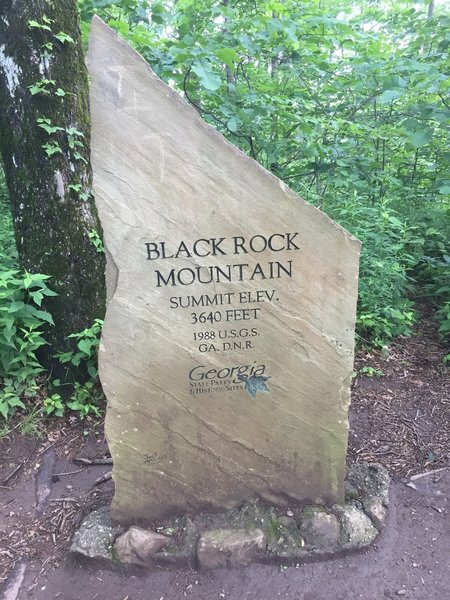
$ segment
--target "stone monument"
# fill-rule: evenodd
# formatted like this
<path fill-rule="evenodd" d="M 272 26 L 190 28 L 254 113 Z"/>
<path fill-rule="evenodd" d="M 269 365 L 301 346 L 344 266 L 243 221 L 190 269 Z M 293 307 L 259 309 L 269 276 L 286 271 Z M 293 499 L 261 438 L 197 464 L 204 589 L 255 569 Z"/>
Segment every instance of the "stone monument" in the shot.
<path fill-rule="evenodd" d="M 359 250 L 361 243 L 317 209 L 301 199 L 284 184 L 206 125 L 184 99 L 154 75 L 145 60 L 96 17 L 92 27 L 89 62 L 91 76 L 92 152 L 95 196 L 104 231 L 107 260 L 108 306 L 99 354 L 100 377 L 108 401 L 106 432 L 113 460 L 116 491 L 111 510 L 114 521 L 121 523 L 146 523 L 169 515 L 226 509 L 256 498 L 284 507 L 307 501 L 321 504 L 342 501 L 348 428 L 349 389 L 352 371 Z"/>

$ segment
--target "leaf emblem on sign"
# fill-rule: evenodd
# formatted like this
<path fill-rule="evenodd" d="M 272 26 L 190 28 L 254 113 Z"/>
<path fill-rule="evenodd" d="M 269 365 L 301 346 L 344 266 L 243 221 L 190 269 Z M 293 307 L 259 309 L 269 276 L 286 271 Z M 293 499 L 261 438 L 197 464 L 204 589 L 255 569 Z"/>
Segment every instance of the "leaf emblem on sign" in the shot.
<path fill-rule="evenodd" d="M 270 377 L 261 376 L 257 375 L 248 376 L 239 374 L 238 379 L 245 383 L 245 390 L 255 399 L 257 392 L 270 392 L 266 384 L 266 383 Z"/>

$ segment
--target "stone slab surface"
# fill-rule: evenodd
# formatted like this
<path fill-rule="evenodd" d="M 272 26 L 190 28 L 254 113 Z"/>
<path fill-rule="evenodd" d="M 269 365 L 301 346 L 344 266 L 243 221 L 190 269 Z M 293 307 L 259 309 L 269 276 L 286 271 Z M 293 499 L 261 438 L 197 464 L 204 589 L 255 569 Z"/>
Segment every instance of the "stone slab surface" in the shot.
<path fill-rule="evenodd" d="M 205 124 L 184 100 L 154 75 L 145 61 L 96 17 L 91 32 L 89 60 L 91 78 L 92 150 L 95 196 L 104 232 L 108 264 L 107 279 L 109 301 L 99 354 L 100 376 L 108 401 L 106 431 L 114 465 L 116 493 L 111 510 L 112 517 L 120 523 L 147 522 L 169 515 L 230 508 L 257 497 L 280 507 L 307 500 L 319 504 L 343 501 L 348 424 L 347 416 L 352 368 L 359 251 L 359 242 Z"/>
<path fill-rule="evenodd" d="M 201 569 L 212 569 L 220 567 L 225 567 L 246 566 L 258 557 L 262 556 L 266 548 L 266 542 L 264 534 L 260 529 L 254 529 L 250 531 L 242 529 L 216 529 L 218 530 L 207 531 L 202 534 L 198 542 L 197 553 L 198 562 Z"/>
<path fill-rule="evenodd" d="M 119 537 L 115 540 L 114 546 L 115 556 L 121 563 L 133 565 L 144 566 L 152 559 L 152 557 L 166 545 L 171 542 L 170 538 L 155 532 L 146 530 L 139 527 L 133 526 Z"/>
<path fill-rule="evenodd" d="M 123 528 L 119 526 L 114 526 L 111 521 L 108 507 L 102 507 L 89 514 L 83 521 L 80 528 L 75 532 L 70 549 L 74 553 L 80 554 L 89 558 L 102 559 L 110 560 L 112 555 L 112 547 L 117 536 L 123 533 Z"/>

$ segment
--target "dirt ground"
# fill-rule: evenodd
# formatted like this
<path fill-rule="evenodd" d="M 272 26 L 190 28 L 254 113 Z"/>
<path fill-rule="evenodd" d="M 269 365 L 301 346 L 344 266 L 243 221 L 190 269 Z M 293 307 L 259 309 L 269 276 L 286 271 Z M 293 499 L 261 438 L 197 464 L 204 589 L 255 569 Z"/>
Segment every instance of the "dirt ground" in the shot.
<path fill-rule="evenodd" d="M 196 600 L 276 600 L 283 597 L 292 600 L 381 600 L 402 597 L 417 600 L 450 600 L 450 389 L 449 368 L 443 365 L 442 358 L 447 351 L 436 342 L 436 325 L 430 318 L 418 323 L 412 338 L 400 338 L 387 353 L 360 353 L 356 360 L 350 419 L 349 462 L 375 460 L 386 466 L 392 475 L 390 514 L 385 531 L 368 551 L 319 562 L 286 566 L 253 565 L 247 568 L 199 573 L 190 569 L 142 571 L 89 564 L 68 554 L 67 549 L 74 530 L 88 511 L 109 501 L 113 493 L 107 444 L 100 424 L 80 423 L 73 419 L 55 420 L 38 438 L 20 433 L 18 424 L 13 422 L 0 440 L 0 586 L 0 592 L 6 600 L 175 600 L 189 598 Z M 36 429 L 37 422 L 30 422 L 29 429 Z M 107 464 L 89 464 L 99 461 Z"/>

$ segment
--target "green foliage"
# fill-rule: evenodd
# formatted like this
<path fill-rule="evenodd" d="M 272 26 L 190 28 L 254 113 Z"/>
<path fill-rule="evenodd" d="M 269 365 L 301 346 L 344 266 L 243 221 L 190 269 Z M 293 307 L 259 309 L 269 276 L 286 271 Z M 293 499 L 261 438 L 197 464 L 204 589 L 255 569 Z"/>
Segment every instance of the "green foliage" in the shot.
<path fill-rule="evenodd" d="M 366 366 L 361 368 L 358 372 L 358 374 L 362 374 L 367 376 L 368 377 L 380 377 L 384 376 L 384 372 L 381 370 L 370 366 Z"/>
<path fill-rule="evenodd" d="M 66 33 L 65 33 L 61 31 L 59 33 L 55 34 L 54 35 L 55 38 L 62 43 L 74 43 L 74 41 L 72 37 Z"/>
<path fill-rule="evenodd" d="M 80 332 L 69 335 L 69 339 L 77 340 L 77 350 L 57 354 L 56 356 L 62 364 L 69 364 L 81 370 L 86 370 L 90 377 L 94 380 L 97 375 L 97 354 L 103 322 L 101 319 L 96 319 L 91 327 L 87 328 Z"/>
<path fill-rule="evenodd" d="M 64 127 L 55 124 L 47 117 L 41 117 L 36 120 L 38 126 L 46 132 L 50 138 L 48 142 L 41 145 L 48 157 L 52 157 L 54 155 L 63 154 L 72 158 L 75 160 L 87 163 L 87 159 L 81 154 L 81 150 L 84 146 L 84 134 L 72 126 Z M 65 32 L 53 33 L 50 26 L 54 21 L 48 18 L 44 15 L 42 24 L 35 21 L 28 21 L 29 28 L 36 28 L 52 34 L 51 40 L 44 42 L 41 46 L 43 59 L 48 58 L 54 49 L 54 45 L 53 40 L 57 40 L 63 47 L 66 43 L 75 44 L 74 39 Z M 56 80 L 41 76 L 41 78 L 28 87 L 32 95 L 41 94 L 48 97 L 56 97 L 57 102 L 68 93 L 62 88 L 57 86 Z M 80 196 L 84 202 L 90 197 L 90 192 L 83 192 Z M 68 188 L 73 190 L 79 184 L 73 183 L 68 185 Z"/>
<path fill-rule="evenodd" d="M 103 321 L 97 318 L 91 327 L 77 333 L 71 334 L 68 338 L 77 340 L 77 350 L 58 354 L 57 357 L 62 364 L 69 364 L 77 369 L 79 373 L 78 377 L 74 377 L 73 368 L 70 373 L 71 381 L 64 384 L 70 386 L 71 390 L 70 397 L 67 405 L 71 410 L 76 411 L 82 419 L 90 415 L 99 416 L 101 408 L 104 404 L 104 396 L 98 380 L 97 363 L 97 355 Z M 90 379 L 82 383 L 85 378 L 85 372 L 89 375 Z M 55 381 L 54 385 L 58 386 L 61 385 L 59 381 Z"/>
<path fill-rule="evenodd" d="M 47 275 L 36 274 L 0 267 L 0 377 L 13 377 L 20 382 L 27 381 L 43 370 L 36 357 L 36 351 L 46 343 L 41 334 L 45 323 L 54 324 L 51 315 L 40 307 L 45 297 L 57 295 L 46 285 Z"/>
<path fill-rule="evenodd" d="M 77 369 L 79 381 L 75 379 L 69 385 L 72 391 L 69 401 L 65 403 L 59 393 L 55 392 L 46 396 L 45 384 L 37 385 L 36 378 L 43 370 L 35 353 L 46 343 L 41 333 L 45 323 L 53 323 L 51 315 L 41 307 L 44 298 L 56 295 L 47 286 L 48 275 L 22 273 L 17 266 L 17 254 L 14 241 L 8 198 L 3 173 L 0 169 L 0 375 L 3 384 L 0 393 L 0 413 L 6 420 L 18 409 L 26 410 L 29 403 L 35 402 L 40 413 L 46 416 L 63 417 L 66 406 L 75 411 L 83 418 L 89 415 L 98 415 L 104 399 L 97 378 L 97 352 L 102 323 L 98 318 L 91 327 L 70 336 L 77 344 L 77 349 L 72 352 L 58 354 L 60 361 Z M 67 134 L 75 144 L 81 134 L 76 129 L 66 129 Z M 40 119 L 40 126 L 53 128 L 52 124 L 45 119 Z M 37 402 L 38 390 L 45 395 Z M 87 376 L 91 377 L 92 381 L 81 383 Z M 73 191 L 79 193 L 82 185 Z M 60 382 L 53 382 L 59 387 Z M 24 422 L 27 418 L 25 413 Z"/>
<path fill-rule="evenodd" d="M 360 266 L 360 280 L 356 331 L 360 341 L 364 343 L 369 341 L 375 345 L 381 347 L 387 344 L 397 335 L 408 335 L 416 318 L 411 301 L 406 297 L 413 287 L 409 273 L 419 260 L 421 250 L 420 239 L 417 238 L 415 229 L 406 225 L 386 202 L 368 206 L 355 197 L 352 202 L 342 203 L 330 209 L 329 214 L 363 242 Z"/>
<path fill-rule="evenodd" d="M 0 391 L 0 413 L 6 420 L 18 409 L 26 410 L 28 404 L 37 400 L 38 393 L 43 386 L 39 386 L 36 379 L 43 370 L 35 354 L 46 343 L 42 334 L 45 324 L 53 324 L 51 315 L 42 308 L 43 299 L 56 295 L 47 285 L 48 276 L 19 271 L 17 263 L 17 254 L 14 238 L 7 192 L 3 171 L 0 170 L 0 376 L 2 380 L 2 387 Z M 36 420 L 33 411 L 23 417 L 24 428 L 29 421 L 31 429 Z M 43 413 L 54 415 L 56 408 L 49 410 L 48 405 L 52 400 L 44 399 Z"/>
<path fill-rule="evenodd" d="M 3 172 L 0 168 L 0 376 L 2 380 L 2 387 L 0 391 L 0 414 L 6 419 L 18 409 L 24 409 L 26 402 L 36 396 L 38 389 L 35 378 L 42 369 L 36 357 L 36 350 L 46 342 L 42 337 L 42 326 L 52 318 L 40 308 L 44 295 L 54 295 L 47 287 L 44 279 L 39 276 L 32 276 L 20 273 L 17 266 L 17 253 L 13 233 L 11 214 L 8 203 L 8 196 Z"/>
<path fill-rule="evenodd" d="M 49 87 L 50 85 L 54 86 L 56 82 L 47 78 L 43 78 L 35 84 L 28 86 L 29 89 L 32 95 L 42 94 L 45 95 L 50 95 L 51 93 Z"/>
<path fill-rule="evenodd" d="M 94 228 L 87 233 L 92 244 L 95 248 L 98 253 L 104 253 L 104 246 L 102 240 L 97 232 Z"/>
<path fill-rule="evenodd" d="M 442 304 L 436 312 L 436 317 L 439 322 L 439 326 L 438 331 L 442 339 L 446 340 L 450 340 L 450 301 L 447 301 L 443 304 Z"/>
<path fill-rule="evenodd" d="M 86 163 L 86 159 L 82 156 L 79 150 L 84 147 L 83 139 L 85 135 L 73 127 L 62 127 L 54 125 L 48 117 L 41 117 L 37 119 L 38 127 L 42 128 L 50 136 L 58 136 L 58 139 L 52 139 L 41 146 L 49 157 L 57 153 L 63 154 L 62 142 L 67 146 L 66 150 L 66 154 L 71 154 L 75 160 L 80 160 Z M 43 79 L 30 87 L 31 94 L 42 93 L 50 93 L 46 87 L 44 87 L 45 83 L 50 81 L 46 79 Z M 65 93 L 61 88 L 57 88 L 55 95 L 64 97 Z M 75 190 L 78 184 L 69 184 L 69 189 Z M 62 138 L 60 134 L 65 134 Z"/>
<path fill-rule="evenodd" d="M 448 145 L 450 120 L 449 89 L 449 14 L 443 8 L 437 18 L 427 19 L 426 6 L 404 0 L 394 4 L 326 0 L 318 3 L 294 0 L 227 3 L 215 0 L 179 0 L 175 3 L 165 2 L 80 0 L 81 16 L 87 21 L 95 11 L 141 52 L 159 76 L 181 91 L 203 116 L 231 140 L 309 199 L 319 197 L 321 206 L 357 190 L 359 198 L 371 201 L 387 198 L 413 203 L 450 196 L 450 182 Z"/>
<path fill-rule="evenodd" d="M 37 396 L 39 388 L 34 377 L 31 377 L 24 381 L 19 381 L 18 379 L 10 377 L 3 377 L 2 388 L 0 391 L 0 413 L 6 421 L 18 408 L 22 409 L 26 409 L 26 403 Z"/>
<path fill-rule="evenodd" d="M 401 0 L 394 4 L 365 0 L 358 3 L 345 0 L 312 3 L 298 0 L 225 2 L 214 0 L 143 1 L 79 0 L 85 34 L 95 11 L 145 57 L 157 74 L 177 90 L 196 108 L 202 118 L 311 202 L 333 216 L 363 241 L 357 330 L 360 338 L 379 346 L 400 334 L 409 334 L 415 315 L 408 297 L 414 293 L 412 275 L 419 272 L 420 245 L 425 249 L 427 234 L 419 213 L 432 209 L 444 218 L 450 202 L 450 107 L 449 98 L 450 44 L 450 13 L 444 5 L 436 6 L 429 15 L 427 5 Z M 441 325 L 447 320 L 442 297 L 436 304 Z M 436 267 L 430 277 L 435 286 L 433 294 L 443 287 Z M 441 261 L 448 250 L 433 259 Z"/>
<path fill-rule="evenodd" d="M 40 23 L 34 20 L 29 20 L 28 23 L 28 27 L 31 29 L 39 29 L 45 31 L 51 31 L 51 29 L 49 26 L 53 21 L 44 15 L 43 18 L 44 23 Z"/>
<path fill-rule="evenodd" d="M 104 405 L 104 397 L 100 387 L 94 381 L 88 381 L 83 384 L 75 381 L 74 390 L 67 405 L 70 409 L 77 412 L 81 419 L 83 419 L 88 416 L 94 416 L 99 417 L 101 413 L 101 406 Z"/>
<path fill-rule="evenodd" d="M 42 406 L 41 410 L 44 415 L 49 416 L 62 417 L 64 414 L 65 408 L 60 395 L 56 393 L 51 394 L 53 395 L 47 397 L 43 399 Z"/>
<path fill-rule="evenodd" d="M 439 334 L 443 342 L 450 342 L 450 212 L 450 208 L 427 207 L 417 211 L 413 218 L 420 223 L 420 233 L 422 248 L 422 255 L 414 273 L 417 283 L 417 290 L 418 296 L 426 298 L 434 307 L 436 311 L 435 315 L 439 323 Z"/>
<path fill-rule="evenodd" d="M 37 404 L 28 408 L 21 417 L 20 423 L 18 428 L 21 434 L 29 436 L 36 438 L 40 438 L 44 437 L 45 433 L 45 428 L 43 425 L 41 417 L 42 415 L 39 405 Z"/>
<path fill-rule="evenodd" d="M 37 350 L 46 343 L 42 335 L 44 323 L 52 323 L 51 315 L 41 308 L 42 300 L 47 296 L 55 295 L 46 285 L 47 276 L 39 274 L 22 273 L 17 270 L 0 267 L 0 375 L 3 379 L 3 386 L 0 392 L 0 413 L 6 418 L 13 414 L 16 408 L 25 408 L 24 400 L 34 397 L 37 390 L 35 380 L 36 376 L 43 371 L 36 355 Z"/>

